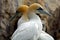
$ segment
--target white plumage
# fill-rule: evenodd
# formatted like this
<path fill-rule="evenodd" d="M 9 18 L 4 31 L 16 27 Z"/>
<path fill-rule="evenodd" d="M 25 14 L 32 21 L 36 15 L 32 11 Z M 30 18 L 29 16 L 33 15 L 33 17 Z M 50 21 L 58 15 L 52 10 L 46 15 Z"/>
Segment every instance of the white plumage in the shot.
<path fill-rule="evenodd" d="M 22 15 L 21 19 L 19 19 L 18 23 L 19 24 L 17 30 L 14 33 L 12 37 L 14 37 L 13 39 L 16 40 L 15 38 L 17 37 L 18 40 L 18 37 L 17 36 L 18 36 L 18 33 L 19 33 L 19 35 L 25 36 L 26 40 L 29 39 L 32 40 L 32 39 L 37 39 L 38 36 L 38 33 L 41 33 L 42 30 L 42 23 L 40 19 L 39 16 L 37 16 L 35 13 L 31 13 L 29 14 L 29 21 L 26 21 L 24 20 L 22 21 L 22 20 L 24 18 Z M 22 28 L 25 29 L 23 31 L 26 31 L 26 32 L 23 32 L 24 34 L 20 34 L 20 32 L 19 31 L 22 30 Z M 29 36 L 29 38 L 26 37 L 26 35 L 28 35 Z M 35 37 L 36 36 L 36 38 L 31 38 L 33 36 Z M 34 35 L 30 34 L 34 32 Z M 26 28 L 31 30 L 26 30 Z M 32 29 L 30 29 L 30 26 Z M 30 32 L 30 31 L 33 31 L 33 32 Z M 25 34 L 25 33 L 28 33 L 28 34 Z M 21 23 L 20 25 L 19 23 Z M 36 28 L 38 29 L 36 30 Z M 27 32 L 27 31 L 29 31 L 29 32 Z M 35 27 L 35 28 L 32 28 Z M 35 32 L 35 31 L 37 31 Z M 23 38 L 25 40 L 24 38 Z M 35 31 L 34 30 L 35 30 Z M 24 34 L 25 34 L 25 35 Z M 28 34 L 29 34 L 29 35 Z M 17 36 L 16 36 L 17 35 Z M 16 37 L 15 37 L 16 36 Z M 30 37 L 31 36 L 31 37 Z"/>
<path fill-rule="evenodd" d="M 38 31 L 39 33 L 38 29 L 38 25 L 35 23 L 31 21 L 28 22 L 24 23 L 21 24 L 19 28 L 17 28 L 17 29 L 14 33 L 14 37 L 13 35 L 12 40 L 26 40 L 30 39 L 31 40 L 32 39 L 33 40 L 35 36 L 37 39 L 38 35 Z"/>

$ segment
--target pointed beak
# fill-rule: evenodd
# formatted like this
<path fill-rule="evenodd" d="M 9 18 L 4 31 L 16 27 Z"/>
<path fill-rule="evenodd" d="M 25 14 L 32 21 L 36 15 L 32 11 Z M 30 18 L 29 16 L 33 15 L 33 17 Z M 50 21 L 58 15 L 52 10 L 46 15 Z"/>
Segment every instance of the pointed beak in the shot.
<path fill-rule="evenodd" d="M 40 8 L 37 9 L 38 13 L 45 14 L 51 16 L 53 14 L 50 14 L 47 10 Z"/>

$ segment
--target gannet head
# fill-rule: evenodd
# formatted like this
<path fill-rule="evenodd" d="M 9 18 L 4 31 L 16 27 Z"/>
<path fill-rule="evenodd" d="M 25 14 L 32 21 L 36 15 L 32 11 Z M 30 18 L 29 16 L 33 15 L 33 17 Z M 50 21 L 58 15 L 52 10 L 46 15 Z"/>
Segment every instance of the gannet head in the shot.
<path fill-rule="evenodd" d="M 22 5 L 19 7 L 18 8 L 16 12 L 17 13 L 26 13 L 27 12 L 29 7 L 26 5 Z"/>
<path fill-rule="evenodd" d="M 41 5 L 37 3 L 32 3 L 34 4 L 30 5 L 29 9 L 32 11 L 37 12 L 42 14 L 46 14 L 50 16 L 51 16 L 51 15 L 46 8 Z"/>
<path fill-rule="evenodd" d="M 28 14 L 27 16 L 29 6 L 25 5 L 21 5 L 17 10 L 16 13 L 21 13 L 25 20 L 26 21 L 30 20 L 28 18 Z"/>

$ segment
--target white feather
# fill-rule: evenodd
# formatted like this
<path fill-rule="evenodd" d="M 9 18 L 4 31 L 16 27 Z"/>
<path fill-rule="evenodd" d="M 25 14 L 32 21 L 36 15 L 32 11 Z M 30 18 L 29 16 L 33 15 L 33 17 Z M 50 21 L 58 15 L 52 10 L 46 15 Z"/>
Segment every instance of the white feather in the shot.
<path fill-rule="evenodd" d="M 39 33 L 37 24 L 35 22 L 29 21 L 31 22 L 28 22 L 21 24 L 19 28 L 17 28 L 17 29 L 12 36 L 12 40 L 28 40 L 28 39 L 32 40 L 33 38 L 33 40 L 36 39 L 37 39 L 38 33 Z"/>

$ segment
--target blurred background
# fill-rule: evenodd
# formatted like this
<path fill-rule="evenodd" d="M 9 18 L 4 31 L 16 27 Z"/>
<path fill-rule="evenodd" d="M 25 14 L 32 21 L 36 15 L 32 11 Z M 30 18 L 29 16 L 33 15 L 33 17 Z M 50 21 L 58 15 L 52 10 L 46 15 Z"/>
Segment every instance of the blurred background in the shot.
<path fill-rule="evenodd" d="M 37 14 L 40 18 L 41 16 L 41 19 L 43 23 L 43 30 L 47 32 L 49 34 L 54 37 L 55 40 L 60 40 L 60 20 L 59 22 L 60 18 L 60 0 L 0 0 L 0 40 L 10 40 L 11 35 L 13 34 L 17 27 L 17 23 L 18 19 L 23 15 L 20 14 L 12 20 L 8 20 L 17 13 L 15 13 L 17 9 L 20 5 L 21 5 L 25 4 L 29 6 L 30 5 L 33 3 L 38 3 L 47 8 L 49 12 L 54 16 L 52 17 L 50 17 L 46 15 L 42 15 L 41 13 L 41 15 Z"/>

